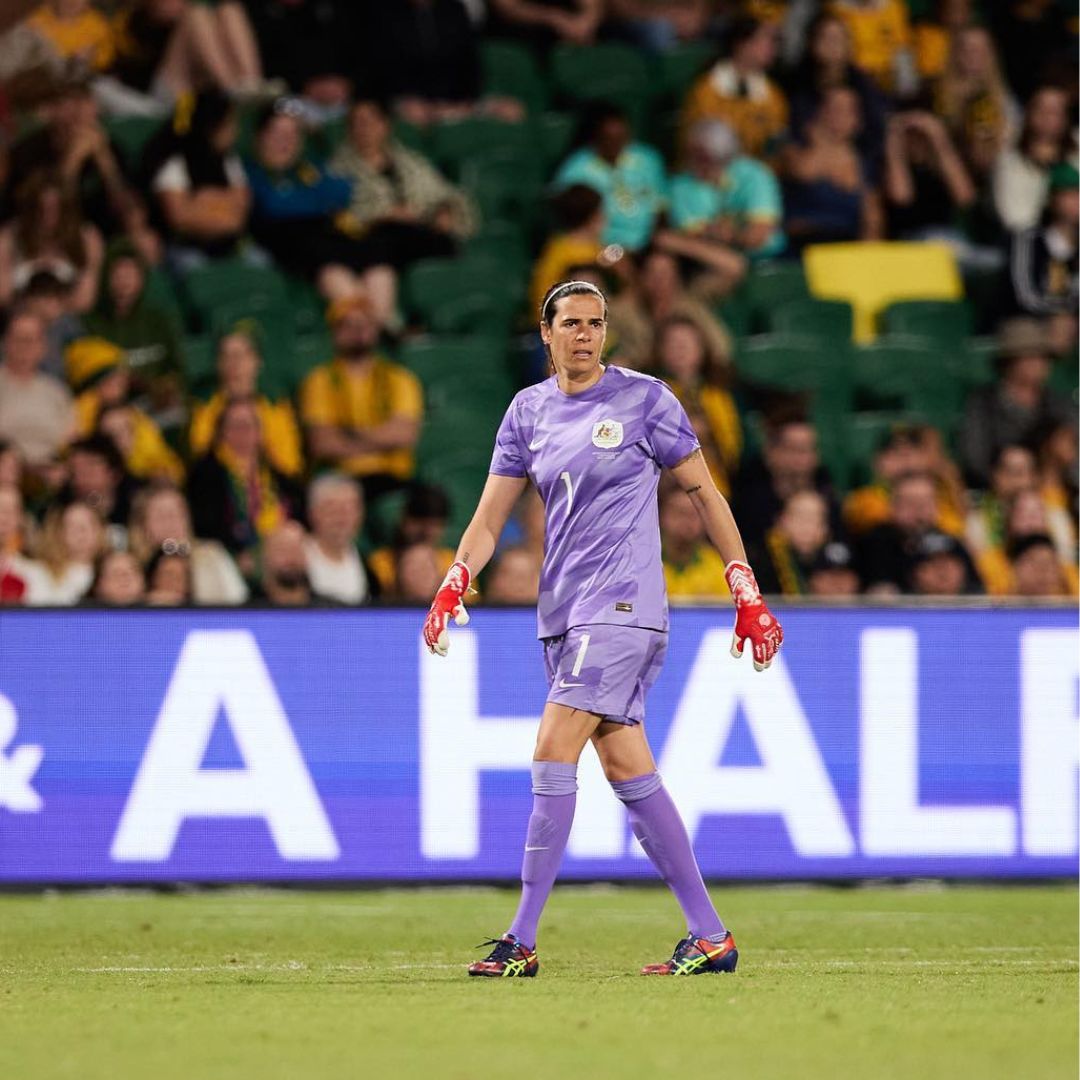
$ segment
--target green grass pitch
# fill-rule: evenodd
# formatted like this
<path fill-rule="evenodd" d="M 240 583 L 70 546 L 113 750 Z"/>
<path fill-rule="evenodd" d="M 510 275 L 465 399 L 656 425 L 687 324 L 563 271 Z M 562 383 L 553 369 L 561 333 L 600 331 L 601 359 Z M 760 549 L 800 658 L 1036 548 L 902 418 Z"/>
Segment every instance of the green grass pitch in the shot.
<path fill-rule="evenodd" d="M 664 959 L 680 933 L 680 920 L 670 895 L 657 888 L 561 887 L 551 901 L 540 941 L 541 975 L 535 980 L 469 980 L 463 972 L 479 940 L 506 927 L 516 894 L 500 889 L 439 889 L 311 892 L 235 890 L 179 894 L 120 892 L 0 896 L 0 1076 L 17 1080 L 173 1080 L 354 1078 L 638 1078 L 663 1076 L 761 1080 L 1053 1080 L 1077 1077 L 1077 890 L 1061 887 L 729 887 L 713 891 L 741 946 L 736 975 L 647 980 L 635 974 L 642 963 Z"/>

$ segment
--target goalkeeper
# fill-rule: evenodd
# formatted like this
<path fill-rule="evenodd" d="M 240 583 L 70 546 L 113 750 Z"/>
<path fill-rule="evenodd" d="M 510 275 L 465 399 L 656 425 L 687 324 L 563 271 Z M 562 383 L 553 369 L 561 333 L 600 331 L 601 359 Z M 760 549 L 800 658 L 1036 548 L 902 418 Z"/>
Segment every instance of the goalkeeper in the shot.
<path fill-rule="evenodd" d="M 767 669 L 783 639 L 782 629 L 763 601 L 727 503 L 712 484 L 693 427 L 672 392 L 656 378 L 601 363 L 608 305 L 598 287 L 574 280 L 550 288 L 541 306 L 540 328 L 554 375 L 516 395 L 499 429 L 488 481 L 452 564 L 425 620 L 423 634 L 430 651 L 447 654 L 449 621 L 467 622 L 463 601 L 472 579 L 488 562 L 513 505 L 530 479 L 545 502 L 545 553 L 538 600 L 538 626 L 550 690 L 541 719 L 532 769 L 534 801 L 525 843 L 520 904 L 506 935 L 491 941 L 491 955 L 469 967 L 470 976 L 531 977 L 540 969 L 536 949 L 538 921 L 557 874 L 575 813 L 578 759 L 591 740 L 617 797 L 626 805 L 634 834 L 682 907 L 688 930 L 667 962 L 644 967 L 642 974 L 682 975 L 734 971 L 738 958 L 735 941 L 718 916 L 706 891 L 685 827 L 659 775 L 643 727 L 646 695 L 661 670 L 667 646 L 668 618 L 658 528 L 657 487 L 661 468 L 669 468 L 701 514 L 709 537 L 726 562 L 726 576 L 737 611 L 732 653 L 739 657 L 749 641 L 755 669 Z"/>

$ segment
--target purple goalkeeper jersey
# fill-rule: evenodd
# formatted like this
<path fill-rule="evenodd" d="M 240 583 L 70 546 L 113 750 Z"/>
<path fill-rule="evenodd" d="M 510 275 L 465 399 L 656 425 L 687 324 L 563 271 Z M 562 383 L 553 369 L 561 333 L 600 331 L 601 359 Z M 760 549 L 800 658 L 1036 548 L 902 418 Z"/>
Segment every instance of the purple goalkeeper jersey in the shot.
<path fill-rule="evenodd" d="M 597 384 L 572 396 L 561 391 L 554 376 L 516 394 L 499 428 L 490 471 L 498 475 L 530 478 L 545 504 L 545 551 L 538 598 L 538 638 L 555 637 L 574 627 L 589 624 L 616 624 L 667 631 L 668 617 L 658 521 L 657 488 L 661 467 L 673 467 L 700 446 L 685 411 L 668 387 L 658 379 L 616 366 L 607 366 Z"/>

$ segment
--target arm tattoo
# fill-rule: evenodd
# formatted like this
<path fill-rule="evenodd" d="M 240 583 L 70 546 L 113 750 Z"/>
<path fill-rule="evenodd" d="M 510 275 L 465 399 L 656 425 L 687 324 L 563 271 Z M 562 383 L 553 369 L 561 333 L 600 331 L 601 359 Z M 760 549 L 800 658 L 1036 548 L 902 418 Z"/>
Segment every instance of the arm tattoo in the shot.
<path fill-rule="evenodd" d="M 464 551 L 460 561 L 467 564 L 470 556 L 470 552 Z"/>
<path fill-rule="evenodd" d="M 701 485 L 699 484 L 692 487 L 684 490 L 686 494 L 691 495 L 701 489 Z"/>

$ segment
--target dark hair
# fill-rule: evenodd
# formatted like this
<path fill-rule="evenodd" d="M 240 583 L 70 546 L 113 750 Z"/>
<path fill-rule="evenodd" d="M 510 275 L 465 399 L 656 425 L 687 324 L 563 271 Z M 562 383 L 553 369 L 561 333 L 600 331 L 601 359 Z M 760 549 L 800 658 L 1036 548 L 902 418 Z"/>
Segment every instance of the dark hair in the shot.
<path fill-rule="evenodd" d="M 597 136 L 603 125 L 613 120 L 621 121 L 630 124 L 629 116 L 624 108 L 612 102 L 606 101 L 594 101 L 585 105 L 571 146 L 582 146 L 590 144 Z"/>
<path fill-rule="evenodd" d="M 540 308 L 540 317 L 542 322 L 550 326 L 553 318 L 556 313 L 556 306 L 558 302 L 568 296 L 575 295 L 589 295 L 601 299 L 606 320 L 608 310 L 607 300 L 603 292 L 597 287 L 589 282 L 571 280 L 558 283 L 552 286 L 545 295 Z"/>
<path fill-rule="evenodd" d="M 726 389 L 730 382 L 730 373 L 722 357 L 715 352 L 701 323 L 689 315 L 681 314 L 673 314 L 661 320 L 656 327 L 653 340 L 653 354 L 657 365 L 661 363 L 661 342 L 669 329 L 678 326 L 686 327 L 693 331 L 701 345 L 702 361 L 700 375 L 704 382 Z"/>
<path fill-rule="evenodd" d="M 444 490 L 438 486 L 418 483 L 413 486 L 409 494 L 403 510 L 405 516 L 424 519 L 439 518 L 445 519 L 449 517 L 451 510 L 451 504 L 449 498 Z"/>
<path fill-rule="evenodd" d="M 121 556 L 126 556 L 132 559 L 142 575 L 144 587 L 146 582 L 146 575 L 141 564 L 132 552 L 122 549 L 112 548 L 104 551 L 95 559 L 93 577 L 85 597 L 92 599 L 97 599 L 97 593 L 105 567 L 111 559 Z"/>
<path fill-rule="evenodd" d="M 164 545 L 156 549 L 147 562 L 144 569 L 144 575 L 145 583 L 148 588 L 152 585 L 154 576 L 161 563 L 166 559 L 181 559 L 188 568 L 188 585 L 186 599 L 191 599 L 191 563 L 189 554 L 178 545 L 172 543 L 167 550 Z"/>
<path fill-rule="evenodd" d="M 102 458 L 107 466 L 112 472 L 122 475 L 126 473 L 124 458 L 112 439 L 103 434 L 95 433 L 70 443 L 69 457 L 77 453 L 82 453 Z"/>
<path fill-rule="evenodd" d="M 215 448 L 219 445 L 229 413 L 238 406 L 249 406 L 258 414 L 258 397 L 254 395 L 229 397 L 224 401 L 216 422 L 210 447 Z"/>
<path fill-rule="evenodd" d="M 1070 99 L 1070 92 L 1066 87 L 1053 83 L 1044 83 L 1034 89 L 1024 104 L 1024 121 L 1016 144 L 1018 149 L 1025 157 L 1029 155 L 1033 132 L 1027 115 L 1036 97 L 1047 92 L 1057 92 L 1065 98 L 1066 122 L 1065 127 L 1059 139 L 1057 161 L 1064 161 L 1072 150 L 1076 150 L 1076 141 L 1072 119 L 1073 110 L 1069 103 Z"/>
<path fill-rule="evenodd" d="M 551 206 L 558 226 L 561 231 L 571 231 L 585 225 L 601 209 L 603 202 L 602 196 L 592 188 L 582 184 L 572 184 L 552 197 Z"/>
<path fill-rule="evenodd" d="M 181 98 L 172 120 L 152 136 L 143 153 L 143 172 L 146 183 L 151 183 L 167 160 L 177 154 L 184 158 L 193 191 L 203 187 L 228 187 L 224 156 L 212 143 L 213 136 L 235 112 L 235 106 L 231 99 L 219 90 L 207 89 L 198 93 L 193 102 Z"/>
<path fill-rule="evenodd" d="M 21 301 L 39 298 L 62 298 L 68 296 L 71 291 L 71 286 L 60 280 L 53 272 L 46 270 L 38 270 L 33 273 L 27 282 L 19 292 L 17 299 Z"/>
<path fill-rule="evenodd" d="M 727 37 L 729 53 L 734 53 L 743 44 L 754 37 L 764 25 L 763 21 L 750 16 L 741 16 L 734 19 L 729 26 Z"/>
<path fill-rule="evenodd" d="M 1007 555 L 1010 561 L 1014 561 L 1035 547 L 1048 547 L 1056 553 L 1056 548 L 1050 535 L 1043 533 L 1034 533 L 1011 539 L 1007 546 Z"/>
<path fill-rule="evenodd" d="M 277 118 L 284 117 L 292 120 L 299 125 L 302 132 L 304 127 L 302 106 L 293 98 L 287 97 L 280 97 L 264 105 L 256 114 L 254 130 L 256 135 L 260 135 Z"/>

